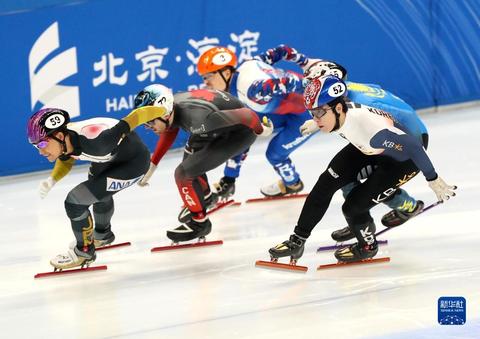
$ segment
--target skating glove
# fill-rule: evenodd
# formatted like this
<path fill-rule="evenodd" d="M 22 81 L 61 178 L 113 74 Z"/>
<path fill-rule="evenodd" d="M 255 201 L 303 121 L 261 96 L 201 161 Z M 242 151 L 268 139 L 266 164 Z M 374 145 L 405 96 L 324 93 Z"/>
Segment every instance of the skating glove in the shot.
<path fill-rule="evenodd" d="M 157 165 L 156 165 L 151 162 L 150 161 L 150 166 L 147 172 L 144 176 L 138 183 L 139 186 L 144 187 L 149 185 L 149 183 L 148 182 L 155 171 L 157 167 Z"/>
<path fill-rule="evenodd" d="M 38 188 L 41 199 L 44 199 L 48 193 L 56 183 L 56 182 L 52 177 L 48 177 L 48 178 L 40 183 L 39 188 Z"/>
<path fill-rule="evenodd" d="M 430 181 L 428 181 L 428 184 L 432 190 L 433 190 L 437 197 L 439 201 L 444 201 L 456 195 L 454 191 L 457 187 L 446 184 L 442 178 L 438 177 L 434 180 Z"/>
<path fill-rule="evenodd" d="M 314 120 L 312 119 L 306 121 L 305 122 L 300 128 L 300 133 L 304 136 L 309 135 L 319 130 L 318 126 Z"/>
<path fill-rule="evenodd" d="M 265 137 L 270 136 L 272 133 L 274 129 L 273 122 L 269 119 L 267 117 L 263 117 L 262 121 L 261 125 L 262 123 L 263 130 L 260 136 Z"/>

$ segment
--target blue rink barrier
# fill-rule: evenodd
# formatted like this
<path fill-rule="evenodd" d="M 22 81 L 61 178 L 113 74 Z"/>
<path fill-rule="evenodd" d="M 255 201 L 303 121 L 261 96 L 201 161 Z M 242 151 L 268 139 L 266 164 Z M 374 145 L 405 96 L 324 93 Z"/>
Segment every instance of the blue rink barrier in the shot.
<path fill-rule="evenodd" d="M 475 14 L 480 12 L 480 2 L 447 0 L 372 0 L 342 1 L 332 0 L 295 2 L 284 0 L 275 2 L 247 0 L 239 2 L 213 0 L 195 1 L 125 1 L 104 0 L 81 2 L 0 16 L 0 41 L 1 107 L 4 120 L 4 143 L 9 149 L 0 160 L 0 176 L 46 169 L 52 166 L 27 143 L 24 123 L 33 112 L 44 106 L 64 108 L 70 112 L 74 121 L 100 116 L 120 118 L 131 110 L 135 93 L 151 83 L 162 83 L 173 88 L 174 92 L 198 88 L 202 82 L 195 72 L 196 59 L 204 50 L 216 45 L 224 45 L 235 50 L 241 62 L 277 44 L 285 43 L 312 57 L 334 60 L 347 67 L 351 81 L 379 84 L 418 108 L 480 99 L 479 51 L 480 39 Z M 152 151 L 157 137 L 140 128 L 138 132 Z M 188 136 L 180 134 L 174 146 L 181 147 Z M 295 65 L 281 62 L 280 67 L 295 69 Z"/>

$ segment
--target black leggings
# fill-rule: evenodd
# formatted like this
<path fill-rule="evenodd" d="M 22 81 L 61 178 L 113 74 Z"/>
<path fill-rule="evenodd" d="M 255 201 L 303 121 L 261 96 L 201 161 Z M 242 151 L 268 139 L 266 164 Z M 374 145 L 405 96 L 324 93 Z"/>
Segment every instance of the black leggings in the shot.
<path fill-rule="evenodd" d="M 204 194 L 209 192 L 208 183 L 206 173 L 207 172 L 221 165 L 234 155 L 238 154 L 248 148 L 256 140 L 256 134 L 249 128 L 240 124 L 237 128 L 232 129 L 205 143 L 194 148 L 186 146 L 183 162 L 175 169 L 175 179 L 181 196 L 184 203 L 195 216 L 202 217 L 205 212 Z"/>
<path fill-rule="evenodd" d="M 127 187 L 131 186 L 141 179 L 148 169 L 150 161 L 150 155 L 147 147 L 138 147 L 135 157 L 127 161 L 102 163 L 92 163 L 89 170 L 88 180 L 81 183 L 71 190 L 67 196 L 65 202 L 66 215 L 70 218 L 73 231 L 76 238 L 78 247 L 89 246 L 93 240 L 93 220 L 89 208 L 92 204 L 95 223 L 95 231 L 100 234 L 110 231 L 110 220 L 114 211 L 113 195 Z"/>
<path fill-rule="evenodd" d="M 335 192 L 347 184 L 356 180 L 361 169 L 369 165 L 373 168 L 376 167 L 373 173 L 365 181 L 354 188 L 347 197 L 341 208 L 349 226 L 353 227 L 373 221 L 369 212 L 372 207 L 385 200 L 395 193 L 396 189 L 411 179 L 418 173 L 418 169 L 411 160 L 399 162 L 389 157 L 378 155 L 365 155 L 352 145 L 348 144 L 332 159 L 326 171 L 322 173 L 306 200 L 295 228 L 295 234 L 307 238 L 315 226 L 323 217 Z"/>

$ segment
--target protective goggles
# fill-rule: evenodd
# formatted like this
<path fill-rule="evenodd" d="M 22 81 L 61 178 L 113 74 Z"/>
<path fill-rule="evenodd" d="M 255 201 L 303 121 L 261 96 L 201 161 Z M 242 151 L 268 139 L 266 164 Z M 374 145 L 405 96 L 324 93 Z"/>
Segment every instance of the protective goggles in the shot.
<path fill-rule="evenodd" d="M 159 117 L 156 118 L 145 123 L 143 124 L 147 127 L 153 129 L 155 124 L 155 120 L 157 120 L 157 119 L 164 123 L 167 127 L 168 129 L 169 125 L 169 121 Z"/>
<path fill-rule="evenodd" d="M 47 147 L 49 140 L 50 139 L 45 139 L 38 142 L 39 143 L 32 144 L 35 148 L 39 149 L 43 149 Z"/>
<path fill-rule="evenodd" d="M 315 118 L 320 119 L 327 113 L 333 109 L 329 106 L 321 106 L 323 107 L 318 107 L 314 109 L 309 110 L 310 115 Z M 327 107 L 329 108 L 324 108 Z"/>

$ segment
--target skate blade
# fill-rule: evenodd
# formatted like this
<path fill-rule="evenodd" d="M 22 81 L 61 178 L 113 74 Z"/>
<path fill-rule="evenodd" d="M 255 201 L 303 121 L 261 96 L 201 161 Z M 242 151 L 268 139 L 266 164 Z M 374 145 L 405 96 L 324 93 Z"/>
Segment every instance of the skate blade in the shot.
<path fill-rule="evenodd" d="M 255 264 L 256 267 L 272 269 L 285 270 L 293 271 L 298 272 L 303 272 L 303 273 L 307 272 L 308 268 L 309 267 L 296 265 L 279 263 L 277 262 L 267 261 L 257 260 Z"/>
<path fill-rule="evenodd" d="M 188 244 L 180 244 L 167 246 L 155 247 L 151 249 L 151 252 L 155 252 L 171 250 L 175 250 L 189 248 L 201 247 L 217 245 L 222 245 L 224 241 L 220 240 L 215 240 L 217 241 L 210 241 L 200 242 Z"/>
<path fill-rule="evenodd" d="M 215 207 L 211 209 L 207 212 L 207 215 L 210 215 L 225 207 L 232 206 L 238 206 L 242 204 L 232 199 L 231 199 L 224 202 L 217 203 Z"/>
<path fill-rule="evenodd" d="M 282 196 L 272 197 L 268 197 L 256 198 L 248 199 L 247 198 L 246 203 L 265 202 L 271 201 L 274 200 L 284 200 L 289 199 L 304 198 L 308 196 L 308 193 L 299 193 L 297 194 L 291 194 Z"/>
<path fill-rule="evenodd" d="M 322 246 L 317 249 L 317 252 L 319 252 L 335 250 L 353 245 L 353 243 L 345 243 L 347 244 L 342 244 L 326 246 Z M 380 246 L 381 245 L 388 245 L 388 240 L 377 240 L 377 244 Z"/>
<path fill-rule="evenodd" d="M 317 270 L 332 268 L 336 268 L 349 266 L 356 265 L 370 264 L 377 263 L 388 262 L 390 261 L 390 257 L 381 257 L 383 258 L 379 258 L 367 259 L 365 260 L 346 263 L 342 262 L 337 262 L 337 263 L 321 265 L 317 267 Z"/>
<path fill-rule="evenodd" d="M 39 273 L 35 274 L 34 278 L 39 278 L 55 276 L 71 274 L 76 273 L 81 273 L 93 271 L 103 270 L 107 270 L 107 266 L 105 265 L 100 265 L 102 266 L 97 266 L 89 267 L 74 269 L 69 269 L 58 271 L 51 272 Z"/>
<path fill-rule="evenodd" d="M 129 242 L 124 242 L 122 243 L 112 244 L 106 245 L 102 247 L 97 248 L 94 250 L 99 251 L 106 250 L 120 247 L 129 246 L 132 244 Z"/>

